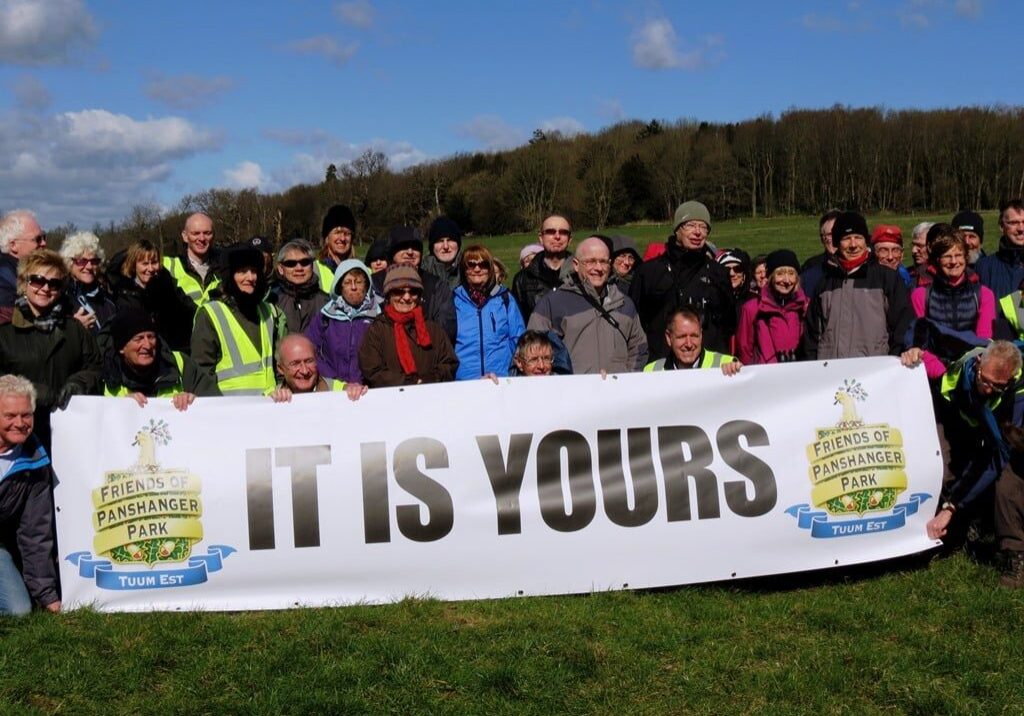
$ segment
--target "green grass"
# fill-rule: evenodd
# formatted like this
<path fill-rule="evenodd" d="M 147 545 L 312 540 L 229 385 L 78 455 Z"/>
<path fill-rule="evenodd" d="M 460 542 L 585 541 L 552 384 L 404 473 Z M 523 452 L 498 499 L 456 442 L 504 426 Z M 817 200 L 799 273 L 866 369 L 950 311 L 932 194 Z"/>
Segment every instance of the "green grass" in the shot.
<path fill-rule="evenodd" d="M 822 251 L 818 236 L 818 216 L 792 216 L 778 218 L 738 219 L 714 223 L 709 240 L 719 248 L 741 248 L 753 256 L 781 248 L 791 248 L 803 260 Z M 488 246 L 509 269 L 511 276 L 517 272 L 519 249 L 538 240 L 536 234 L 521 233 L 491 237 L 471 237 L 464 239 L 463 246 L 479 242 Z M 949 221 L 955 212 L 939 215 L 872 215 L 867 217 L 870 228 L 882 223 L 899 225 L 904 235 L 905 263 L 910 264 L 910 230 L 921 221 Z M 601 233 L 608 235 L 620 233 L 633 237 L 640 247 L 641 255 L 650 242 L 664 242 L 671 229 L 669 225 L 641 224 L 606 228 Z M 989 252 L 994 252 L 998 245 L 999 231 L 997 224 L 998 212 L 981 213 L 986 223 L 987 235 L 982 247 Z M 574 244 L 593 232 L 592 227 L 577 227 L 574 231 Z"/>
<path fill-rule="evenodd" d="M 1020 665 L 1020 625 L 1024 619 L 1024 593 L 999 589 L 994 572 L 960 555 L 929 564 L 921 558 L 838 573 L 756 580 L 739 585 L 690 587 L 664 591 L 450 603 L 412 600 L 389 606 L 227 614 L 104 615 L 89 611 L 0 621 L 0 703 L 3 713 L 252 713 L 535 714 L 794 713 L 860 714 L 883 713 L 1021 713 L 1024 696 Z"/>

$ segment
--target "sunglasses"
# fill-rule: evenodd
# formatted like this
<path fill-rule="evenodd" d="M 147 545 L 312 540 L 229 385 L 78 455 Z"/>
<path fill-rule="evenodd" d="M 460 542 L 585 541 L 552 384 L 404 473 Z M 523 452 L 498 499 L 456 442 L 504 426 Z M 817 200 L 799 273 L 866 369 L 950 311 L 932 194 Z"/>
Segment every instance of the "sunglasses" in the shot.
<path fill-rule="evenodd" d="M 305 258 L 301 259 L 287 259 L 279 262 L 281 265 L 287 268 L 294 268 L 298 266 L 305 267 L 310 267 L 313 263 L 313 259 L 309 258 Z"/>
<path fill-rule="evenodd" d="M 467 269 L 489 269 L 491 265 L 490 261 L 486 260 L 466 260 L 465 263 Z"/>
<path fill-rule="evenodd" d="M 62 289 L 64 285 L 64 280 L 59 278 L 49 278 L 39 275 L 33 274 L 28 277 L 27 281 L 30 286 L 36 289 L 48 288 L 54 291 L 58 291 Z"/>
<path fill-rule="evenodd" d="M 75 266 L 80 268 L 88 266 L 99 266 L 101 262 L 100 258 L 76 258 L 71 261 Z"/>
<path fill-rule="evenodd" d="M 398 295 L 400 296 L 408 294 L 414 297 L 418 297 L 422 294 L 422 290 L 418 288 L 404 287 L 400 288 L 394 288 L 389 291 L 389 295 Z"/>
<path fill-rule="evenodd" d="M 571 231 L 567 229 L 555 228 L 546 228 L 542 230 L 542 234 L 546 236 L 567 236 L 567 237 L 571 235 Z"/>

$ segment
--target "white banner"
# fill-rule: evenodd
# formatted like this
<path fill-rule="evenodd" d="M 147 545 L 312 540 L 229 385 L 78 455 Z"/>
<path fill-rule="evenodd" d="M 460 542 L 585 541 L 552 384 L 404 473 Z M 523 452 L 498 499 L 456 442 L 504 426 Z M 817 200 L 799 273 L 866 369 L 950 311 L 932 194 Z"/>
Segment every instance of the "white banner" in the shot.
<path fill-rule="evenodd" d="M 200 399 L 185 413 L 176 412 L 167 400 L 152 400 L 144 410 L 127 398 L 75 398 L 67 411 L 54 415 L 57 518 L 64 606 L 93 605 L 100 610 L 232 610 L 390 602 L 411 595 L 453 600 L 664 586 L 815 569 L 884 559 L 929 549 L 924 524 L 935 511 L 942 475 L 925 371 L 904 369 L 895 358 L 876 358 L 745 368 L 729 379 L 716 370 L 512 379 L 372 390 L 355 404 L 343 394 L 298 395 L 290 405 L 259 398 Z"/>

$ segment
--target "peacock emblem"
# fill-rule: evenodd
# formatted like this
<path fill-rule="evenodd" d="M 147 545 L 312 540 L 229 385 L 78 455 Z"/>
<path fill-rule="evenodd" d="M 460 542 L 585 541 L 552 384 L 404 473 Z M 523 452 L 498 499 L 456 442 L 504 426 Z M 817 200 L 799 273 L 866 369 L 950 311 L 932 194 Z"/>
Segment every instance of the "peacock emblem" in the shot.
<path fill-rule="evenodd" d="M 839 428 L 863 427 L 864 422 L 859 415 L 856 408 L 856 403 L 867 399 L 868 393 L 858 381 L 850 379 L 846 379 L 841 387 L 836 391 L 834 404 L 842 406 L 842 417 L 836 426 Z"/>

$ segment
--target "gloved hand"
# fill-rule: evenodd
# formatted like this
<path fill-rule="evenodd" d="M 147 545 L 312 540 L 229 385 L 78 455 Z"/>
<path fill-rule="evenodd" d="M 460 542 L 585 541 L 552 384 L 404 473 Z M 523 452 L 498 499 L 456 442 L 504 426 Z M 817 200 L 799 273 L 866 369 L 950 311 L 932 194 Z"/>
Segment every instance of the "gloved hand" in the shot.
<path fill-rule="evenodd" d="M 63 410 L 67 408 L 72 396 L 77 395 L 81 395 L 85 393 L 84 387 L 75 382 L 70 382 L 65 384 L 57 395 L 54 407 L 57 409 Z"/>

